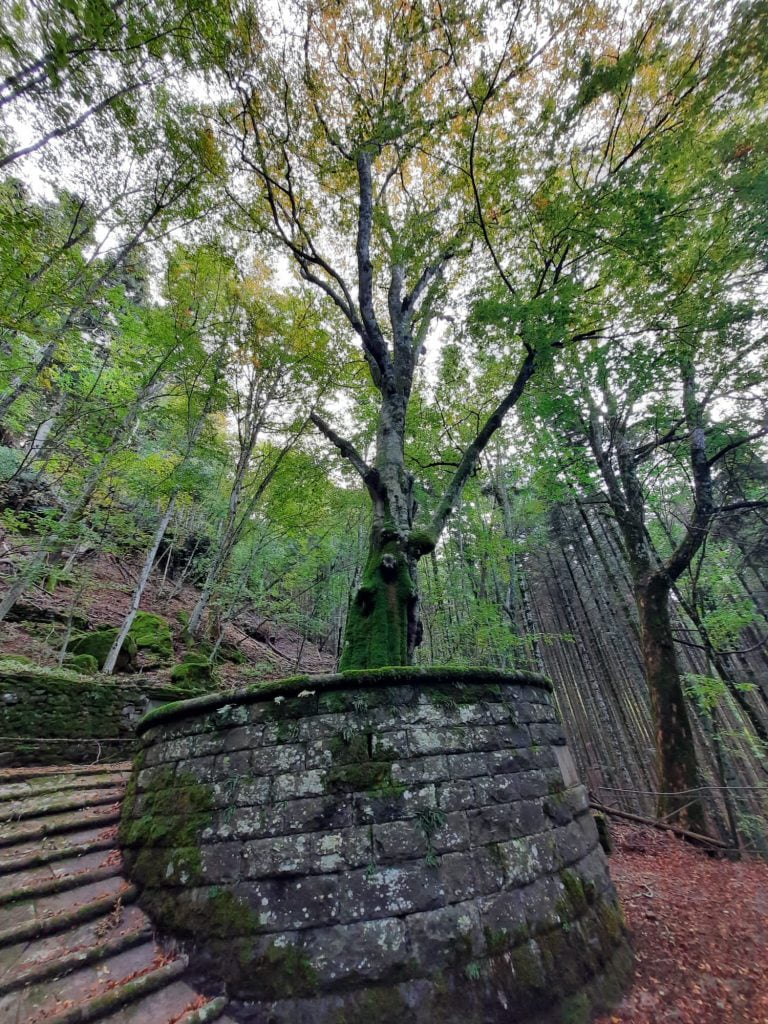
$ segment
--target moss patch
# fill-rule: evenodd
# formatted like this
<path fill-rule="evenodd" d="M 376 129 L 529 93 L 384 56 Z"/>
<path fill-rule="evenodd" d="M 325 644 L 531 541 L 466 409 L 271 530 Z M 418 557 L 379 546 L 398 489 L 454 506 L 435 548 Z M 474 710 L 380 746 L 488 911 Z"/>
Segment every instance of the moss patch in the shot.
<path fill-rule="evenodd" d="M 154 656 L 161 662 L 170 662 L 173 657 L 173 646 L 172 637 L 168 621 L 161 616 L 150 612 L 138 611 L 131 627 L 129 635 L 138 649 Z"/>
<path fill-rule="evenodd" d="M 71 639 L 66 650 L 73 655 L 90 655 L 96 659 L 99 669 L 102 668 L 118 634 L 118 630 L 113 628 L 97 630 L 82 634 Z M 137 645 L 129 633 L 124 642 L 116 663 L 116 671 L 121 672 L 132 671 L 136 665 Z"/>
<path fill-rule="evenodd" d="M 93 655 L 87 654 L 70 655 L 67 659 L 67 667 L 76 672 L 86 675 L 92 675 L 96 673 L 99 667 L 97 659 Z"/>
<path fill-rule="evenodd" d="M 306 955 L 293 945 L 279 946 L 272 943 L 264 950 L 260 951 L 249 965 L 249 989 L 261 999 L 287 999 L 311 996 L 317 992 L 317 973 Z"/>
<path fill-rule="evenodd" d="M 212 666 L 204 655 L 196 654 L 187 654 L 181 663 L 175 665 L 171 671 L 171 681 L 173 685 L 193 685 L 210 687 L 215 681 L 215 674 Z"/>
<path fill-rule="evenodd" d="M 363 570 L 361 583 L 349 611 L 340 663 L 340 670 L 369 669 L 384 666 L 407 665 L 407 647 L 408 605 L 414 600 L 415 588 L 406 559 L 398 541 L 388 540 L 380 545 L 373 545 Z"/>
<path fill-rule="evenodd" d="M 170 691 L 146 685 L 126 683 L 83 675 L 70 668 L 50 668 L 15 659 L 1 659 L 0 664 L 0 735 L 19 738 L 6 741 L 14 763 L 24 764 L 79 760 L 91 761 L 98 752 L 95 742 L 100 741 L 103 754 L 126 756 L 135 748 L 134 715 L 148 696 L 154 699 L 166 697 Z"/>

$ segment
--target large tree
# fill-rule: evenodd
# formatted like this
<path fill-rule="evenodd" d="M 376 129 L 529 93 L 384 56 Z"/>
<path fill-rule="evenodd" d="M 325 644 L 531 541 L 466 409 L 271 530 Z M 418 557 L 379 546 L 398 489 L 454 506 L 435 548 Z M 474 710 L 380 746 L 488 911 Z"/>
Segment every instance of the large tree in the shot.
<path fill-rule="evenodd" d="M 439 315 L 465 316 L 466 306 L 460 297 L 477 229 L 469 167 L 472 106 L 465 81 L 485 80 L 493 93 L 526 74 L 555 29 L 536 6 L 501 12 L 495 4 L 464 2 L 435 6 L 421 1 L 394 6 L 387 3 L 289 4 L 278 14 L 237 18 L 237 46 L 229 50 L 223 69 L 231 95 L 218 111 L 218 136 L 231 161 L 230 196 L 255 230 L 289 252 L 302 277 L 326 293 L 360 342 L 378 404 L 372 457 L 368 459 L 318 412 L 311 417 L 315 425 L 356 470 L 370 497 L 373 513 L 369 549 L 359 588 L 349 612 L 341 668 L 407 664 L 420 638 L 417 563 L 434 548 L 483 449 L 520 396 L 535 367 L 537 352 L 531 343 L 518 347 L 517 363 L 482 405 L 483 417 L 427 514 L 420 514 L 413 475 L 406 462 L 407 417 L 416 371 Z"/>

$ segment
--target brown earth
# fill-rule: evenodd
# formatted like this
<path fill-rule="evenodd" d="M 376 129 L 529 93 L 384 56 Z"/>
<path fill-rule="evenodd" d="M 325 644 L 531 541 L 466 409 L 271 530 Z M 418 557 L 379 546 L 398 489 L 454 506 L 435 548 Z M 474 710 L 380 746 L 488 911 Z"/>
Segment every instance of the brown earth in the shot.
<path fill-rule="evenodd" d="M 242 664 L 223 661 L 217 671 L 222 688 L 299 673 L 314 674 L 333 671 L 335 660 L 333 655 L 304 638 L 297 632 L 250 608 L 245 610 L 224 628 L 224 645 L 237 650 L 244 659 Z M 90 629 L 120 625 L 127 611 L 140 569 L 139 561 L 88 551 L 78 561 L 74 581 L 61 581 L 52 594 L 37 586 L 22 599 L 24 604 L 33 607 L 38 619 L 49 613 L 64 621 L 71 612 L 86 618 Z M 3 655 L 22 654 L 42 664 L 54 665 L 66 630 L 65 621 L 7 622 L 0 625 Z M 179 591 L 175 579 L 165 578 L 156 570 L 148 584 L 141 601 L 141 610 L 160 614 L 169 620 L 179 660 L 187 648 L 182 640 L 183 626 L 179 615 L 193 609 L 199 592 L 194 586 L 183 586 Z M 14 567 L 27 552 L 28 542 L 15 535 L 0 532 L 0 575 L 13 573 Z M 159 683 L 167 678 L 169 670 L 151 672 Z"/>
<path fill-rule="evenodd" d="M 611 823 L 616 849 L 610 860 L 611 873 L 621 897 L 636 952 L 637 972 L 634 986 L 622 1004 L 596 1024 L 768 1024 L 768 864 L 761 861 L 732 861 L 716 858 L 667 833 L 648 828 Z"/>

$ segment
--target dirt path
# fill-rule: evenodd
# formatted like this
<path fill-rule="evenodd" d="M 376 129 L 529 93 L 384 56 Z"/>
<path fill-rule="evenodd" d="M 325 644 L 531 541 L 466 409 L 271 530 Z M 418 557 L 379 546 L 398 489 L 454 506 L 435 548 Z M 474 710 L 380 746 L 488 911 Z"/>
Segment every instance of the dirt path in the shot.
<path fill-rule="evenodd" d="M 616 824 L 612 829 L 617 849 L 611 858 L 611 872 L 621 896 L 637 955 L 637 975 L 633 989 L 622 1005 L 598 1024 L 768 1024 L 768 864 L 761 862 L 733 862 L 714 858 L 669 835 L 652 830 Z"/>

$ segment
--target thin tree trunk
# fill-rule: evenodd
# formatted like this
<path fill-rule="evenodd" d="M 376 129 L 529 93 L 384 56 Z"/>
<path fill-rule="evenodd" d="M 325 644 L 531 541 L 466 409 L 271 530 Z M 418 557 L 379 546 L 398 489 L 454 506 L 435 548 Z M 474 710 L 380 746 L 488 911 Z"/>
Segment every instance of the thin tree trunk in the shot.
<path fill-rule="evenodd" d="M 175 493 L 170 499 L 165 513 L 161 519 L 152 538 L 138 582 L 133 594 L 129 610 L 120 628 L 106 659 L 102 670 L 104 674 L 109 675 L 113 673 L 123 645 L 129 633 L 138 611 L 142 597 L 152 571 L 158 550 L 174 512 L 176 497 Z"/>

